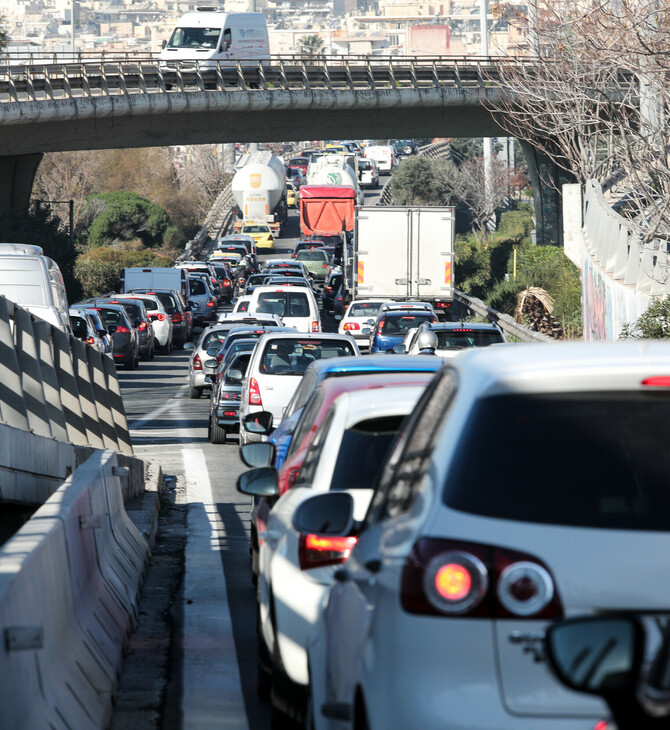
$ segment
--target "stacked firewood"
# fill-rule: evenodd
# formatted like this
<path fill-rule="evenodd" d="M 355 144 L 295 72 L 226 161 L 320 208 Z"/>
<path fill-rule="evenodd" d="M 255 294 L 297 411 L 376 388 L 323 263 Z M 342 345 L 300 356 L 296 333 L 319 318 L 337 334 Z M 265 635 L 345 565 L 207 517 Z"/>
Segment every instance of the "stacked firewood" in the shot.
<path fill-rule="evenodd" d="M 564 332 L 560 322 L 553 315 L 554 303 L 552 298 L 544 289 L 537 287 L 529 287 L 518 294 L 514 317 L 517 322 L 556 339 L 564 339 Z"/>

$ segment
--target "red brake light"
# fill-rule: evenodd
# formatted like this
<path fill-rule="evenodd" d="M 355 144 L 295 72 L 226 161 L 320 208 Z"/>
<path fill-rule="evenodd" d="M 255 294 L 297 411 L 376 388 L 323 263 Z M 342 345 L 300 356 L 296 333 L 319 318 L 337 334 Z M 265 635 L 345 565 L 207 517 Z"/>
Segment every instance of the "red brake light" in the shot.
<path fill-rule="evenodd" d="M 249 384 L 249 396 L 248 401 L 250 405 L 255 405 L 262 406 L 262 400 L 260 392 L 259 386 L 255 378 L 251 378 Z"/>
<path fill-rule="evenodd" d="M 645 386 L 660 387 L 670 387 L 670 376 L 653 376 L 649 377 L 642 381 L 641 385 Z"/>
<path fill-rule="evenodd" d="M 116 333 L 129 333 L 130 331 L 129 329 L 122 325 L 120 326 L 118 326 L 116 330 Z"/>
<path fill-rule="evenodd" d="M 211 300 L 207 302 L 206 306 L 209 308 L 214 308 L 216 305 L 217 304 L 213 301 Z"/>
<path fill-rule="evenodd" d="M 348 322 L 350 323 L 345 323 L 343 329 L 346 331 L 356 331 L 360 330 L 360 327 L 358 323 L 354 322 Z"/>
<path fill-rule="evenodd" d="M 457 617 L 461 616 L 494 618 L 499 619 L 525 617 L 556 619 L 564 614 L 551 572 L 536 558 L 523 553 L 488 545 L 430 538 L 424 538 L 416 542 L 405 564 L 403 572 L 401 598 L 403 608 L 411 613 Z"/>
<path fill-rule="evenodd" d="M 300 536 L 299 551 L 299 563 L 302 570 L 342 563 L 346 561 L 357 541 L 357 537 L 323 536 L 309 534 Z"/>
<path fill-rule="evenodd" d="M 179 323 L 183 322 L 184 318 L 184 316 L 179 312 L 177 312 L 172 315 L 171 319 L 173 323 Z"/>
<path fill-rule="evenodd" d="M 224 279 L 223 282 L 223 286 L 231 286 L 231 283 L 229 279 Z"/>
<path fill-rule="evenodd" d="M 94 343 L 94 338 L 90 336 L 86 338 L 85 342 L 90 345 L 93 345 Z"/>
<path fill-rule="evenodd" d="M 200 357 L 197 353 L 194 357 L 193 362 L 193 369 L 196 370 L 202 370 L 202 365 Z"/>
<path fill-rule="evenodd" d="M 148 326 L 147 322 L 141 322 L 137 329 L 140 331 L 142 331 L 146 330 Z"/>
<path fill-rule="evenodd" d="M 311 325 L 311 329 L 312 333 L 318 333 L 320 330 L 318 321 L 312 321 Z"/>

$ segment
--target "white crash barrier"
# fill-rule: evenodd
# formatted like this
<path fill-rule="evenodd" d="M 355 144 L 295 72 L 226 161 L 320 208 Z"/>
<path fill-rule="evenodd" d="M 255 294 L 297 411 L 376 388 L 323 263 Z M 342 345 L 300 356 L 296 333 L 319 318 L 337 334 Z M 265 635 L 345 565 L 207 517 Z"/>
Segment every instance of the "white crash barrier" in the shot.
<path fill-rule="evenodd" d="M 106 728 L 111 720 L 112 701 L 122 661 L 123 649 L 137 615 L 140 586 L 149 555 L 148 545 L 127 517 L 122 503 L 120 479 L 124 478 L 124 470 L 118 466 L 116 452 L 96 451 L 42 506 L 26 524 L 0 549 L 0 627 L 4 633 L 0 645 L 0 727 L 30 730 Z"/>

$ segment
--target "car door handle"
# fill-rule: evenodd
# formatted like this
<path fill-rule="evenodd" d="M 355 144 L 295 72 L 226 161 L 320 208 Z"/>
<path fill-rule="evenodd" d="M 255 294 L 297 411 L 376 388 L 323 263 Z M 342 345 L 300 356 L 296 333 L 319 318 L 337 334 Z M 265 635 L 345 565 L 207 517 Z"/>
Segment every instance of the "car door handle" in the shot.
<path fill-rule="evenodd" d="M 279 541 L 281 537 L 281 532 L 268 530 L 259 532 L 259 539 L 264 541 L 274 547 Z"/>

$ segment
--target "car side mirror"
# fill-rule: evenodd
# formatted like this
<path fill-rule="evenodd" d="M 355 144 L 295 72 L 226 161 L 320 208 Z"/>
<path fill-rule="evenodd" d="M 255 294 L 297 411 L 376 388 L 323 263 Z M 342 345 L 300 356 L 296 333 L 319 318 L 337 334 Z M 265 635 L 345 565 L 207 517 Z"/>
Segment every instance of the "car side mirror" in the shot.
<path fill-rule="evenodd" d="M 165 48 L 167 44 L 167 40 L 165 39 L 163 39 L 161 44 L 161 48 L 163 49 Z"/>
<path fill-rule="evenodd" d="M 183 349 L 188 351 L 196 349 L 195 348 L 195 344 L 192 342 L 188 342 L 184 343 Z"/>
<path fill-rule="evenodd" d="M 303 534 L 334 535 L 346 536 L 351 532 L 354 526 L 353 510 L 354 506 L 353 498 L 347 492 L 330 492 L 317 495 L 308 499 L 301 503 L 294 513 L 293 518 L 293 525 L 296 530 Z"/>
<path fill-rule="evenodd" d="M 238 477 L 237 484 L 237 490 L 241 493 L 256 497 L 271 497 L 278 496 L 278 475 L 276 470 L 270 467 L 264 467 L 245 472 Z"/>
<path fill-rule="evenodd" d="M 232 381 L 241 383 L 244 378 L 242 371 L 236 368 L 233 368 L 228 371 L 226 375 L 227 379 Z"/>
<path fill-rule="evenodd" d="M 400 344 L 393 347 L 393 353 L 396 354 L 402 355 L 406 354 L 407 350 L 405 345 L 401 344 Z"/>
<path fill-rule="evenodd" d="M 337 321 L 341 321 L 343 318 L 343 316 L 341 315 L 335 315 L 334 319 Z"/>
<path fill-rule="evenodd" d="M 138 328 L 142 325 L 142 321 L 138 319 L 136 319 L 133 323 L 133 327 Z"/>
<path fill-rule="evenodd" d="M 231 44 L 231 40 L 223 40 L 221 44 L 221 51 L 224 52 L 229 50 Z"/>
<path fill-rule="evenodd" d="M 365 323 L 369 325 L 372 326 L 375 324 L 375 320 L 373 319 L 368 319 Z"/>
<path fill-rule="evenodd" d="M 365 336 L 369 336 L 371 332 L 371 329 L 368 327 L 363 327 L 361 330 L 361 334 Z"/>
<path fill-rule="evenodd" d="M 108 325 L 107 330 L 107 331 L 110 335 L 115 333 L 117 330 L 117 325 Z"/>
<path fill-rule="evenodd" d="M 275 444 L 267 442 L 260 443 L 258 442 L 243 445 L 240 450 L 241 458 L 245 465 L 254 468 L 271 466 L 274 462 L 276 450 Z"/>
<path fill-rule="evenodd" d="M 273 429 L 273 414 L 268 411 L 260 411 L 262 412 L 248 413 L 242 420 L 242 427 L 250 433 L 264 435 L 268 435 Z"/>
<path fill-rule="evenodd" d="M 546 632 L 545 647 L 551 667 L 562 683 L 572 689 L 585 693 L 599 695 L 606 698 L 615 694 L 629 693 L 633 701 L 637 685 L 638 672 L 642 662 L 644 642 L 644 631 L 640 622 L 631 617 L 590 617 L 565 621 L 551 626 Z"/>
<path fill-rule="evenodd" d="M 218 367 L 219 363 L 217 359 L 216 358 L 212 358 L 204 361 L 203 366 L 210 369 L 215 369 Z"/>
<path fill-rule="evenodd" d="M 207 349 L 206 353 L 211 357 L 215 357 L 218 353 L 220 348 L 215 347 L 211 347 Z"/>
<path fill-rule="evenodd" d="M 213 383 L 212 376 L 210 375 L 205 375 L 204 380 L 207 383 L 211 384 Z"/>

